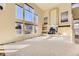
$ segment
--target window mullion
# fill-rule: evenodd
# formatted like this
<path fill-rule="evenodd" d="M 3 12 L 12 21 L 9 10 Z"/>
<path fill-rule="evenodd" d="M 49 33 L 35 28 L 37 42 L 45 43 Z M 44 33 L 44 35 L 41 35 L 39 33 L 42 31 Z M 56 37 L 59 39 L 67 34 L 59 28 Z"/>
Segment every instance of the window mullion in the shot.
<path fill-rule="evenodd" d="M 24 20 L 25 16 L 25 12 L 23 7 L 23 35 L 25 32 L 25 18 Z"/>

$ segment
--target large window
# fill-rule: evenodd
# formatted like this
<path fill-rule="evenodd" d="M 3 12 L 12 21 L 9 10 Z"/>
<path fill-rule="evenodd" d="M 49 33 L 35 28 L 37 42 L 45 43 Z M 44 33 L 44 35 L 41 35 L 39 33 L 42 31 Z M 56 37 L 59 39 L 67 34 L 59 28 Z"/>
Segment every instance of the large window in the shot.
<path fill-rule="evenodd" d="M 30 12 L 26 10 L 25 11 L 25 20 L 28 21 L 32 22 L 33 20 L 33 14 Z"/>
<path fill-rule="evenodd" d="M 18 5 L 16 5 L 16 18 L 19 19 L 23 19 L 23 8 Z"/>
<path fill-rule="evenodd" d="M 24 15 L 25 15 L 24 19 L 27 21 L 28 21 L 32 22 L 33 20 L 33 9 L 29 6 L 26 4 L 24 4 L 24 11 L 25 11 Z"/>
<path fill-rule="evenodd" d="M 24 19 L 28 24 L 25 25 L 25 34 L 31 34 L 33 29 L 33 11 L 32 7 L 28 6 L 30 5 L 24 4 Z M 31 23 L 32 24 L 29 23 L 30 21 Z"/>
<path fill-rule="evenodd" d="M 38 27 L 38 15 L 34 12 L 33 11 L 34 9 L 30 6 L 27 4 L 23 4 L 25 5 L 21 7 L 20 5 L 16 4 L 16 18 L 18 21 L 16 23 L 16 29 L 18 34 L 22 34 L 20 33 L 26 34 L 37 33 Z M 23 21 L 18 20 L 21 19 Z"/>
<path fill-rule="evenodd" d="M 36 14 L 34 14 L 34 33 L 35 33 L 39 32 L 37 31 L 38 29 L 38 15 Z"/>

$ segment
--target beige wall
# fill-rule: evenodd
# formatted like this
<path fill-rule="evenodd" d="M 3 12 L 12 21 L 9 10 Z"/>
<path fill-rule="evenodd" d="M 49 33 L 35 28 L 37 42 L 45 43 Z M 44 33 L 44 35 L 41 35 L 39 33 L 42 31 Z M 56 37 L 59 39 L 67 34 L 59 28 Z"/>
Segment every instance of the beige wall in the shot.
<path fill-rule="evenodd" d="M 42 10 L 36 5 L 32 3 L 28 4 L 33 7 L 35 11 L 38 15 L 39 17 L 38 26 L 39 26 L 38 30 L 38 34 L 41 34 L 42 33 L 42 29 L 43 17 L 44 11 Z"/>
<path fill-rule="evenodd" d="M 53 26 L 53 25 L 58 26 L 57 20 L 59 19 L 57 18 L 58 14 L 59 14 L 57 10 L 59 9 L 55 8 L 50 11 L 50 16 L 49 14 L 50 18 L 50 25 Z"/>
<path fill-rule="evenodd" d="M 61 27 L 57 29 L 59 29 L 59 33 L 64 34 L 62 33 L 66 33 L 66 35 L 70 37 L 69 38 L 68 40 L 72 42 L 74 38 L 73 37 L 72 22 L 72 13 L 71 8 L 71 4 L 67 3 L 68 4 L 61 4 L 57 7 L 59 7 L 59 24 L 60 26 L 65 24 L 70 25 L 72 26 L 68 27 Z M 61 12 L 63 12 L 64 11 L 68 11 L 68 21 L 70 22 L 66 23 L 61 23 L 60 19 L 61 21 Z"/>
<path fill-rule="evenodd" d="M 15 29 L 15 20 L 16 22 L 15 13 L 15 4 L 6 4 L 4 10 L 1 11 L 0 9 L 0 44 L 5 43 L 11 42 L 24 39 L 29 36 L 33 35 L 34 34 L 28 35 L 17 35 Z M 43 13 L 36 5 L 32 4 L 30 5 L 35 8 L 36 12 L 38 13 L 40 17 L 39 18 L 39 23 L 40 25 L 37 26 L 39 26 L 39 30 L 38 32 L 40 35 L 42 30 L 40 29 L 42 29 L 41 24 L 42 25 L 41 20 L 42 22 L 42 17 Z M 22 5 L 23 7 L 23 4 Z"/>
<path fill-rule="evenodd" d="M 73 36 L 72 38 L 73 34 L 72 31 L 73 33 L 72 28 L 72 16 L 71 8 L 71 4 L 67 3 L 62 3 L 60 4 L 59 4 L 54 7 L 51 8 L 53 9 L 54 8 L 58 8 L 59 10 L 59 26 L 61 26 L 65 24 L 65 25 L 68 24 L 66 25 L 71 25 L 70 27 L 59 27 L 58 29 L 58 33 L 62 34 L 63 36 L 64 32 L 70 39 L 67 39 L 72 42 L 73 40 Z M 63 11 L 68 11 L 68 18 L 69 22 L 67 23 L 61 23 L 61 12 L 65 12 Z M 47 15 L 49 19 L 49 24 L 50 22 L 50 17 L 51 16 Z M 50 10 L 47 10 L 45 14 L 48 12 L 49 15 Z M 49 27 L 51 26 L 50 24 Z M 53 21 L 53 20 L 52 19 L 52 21 Z"/>
<path fill-rule="evenodd" d="M 15 5 L 13 4 L 6 4 L 4 10 L 0 11 L 0 43 L 8 42 L 9 41 L 14 40 L 12 39 L 16 36 L 15 29 Z"/>

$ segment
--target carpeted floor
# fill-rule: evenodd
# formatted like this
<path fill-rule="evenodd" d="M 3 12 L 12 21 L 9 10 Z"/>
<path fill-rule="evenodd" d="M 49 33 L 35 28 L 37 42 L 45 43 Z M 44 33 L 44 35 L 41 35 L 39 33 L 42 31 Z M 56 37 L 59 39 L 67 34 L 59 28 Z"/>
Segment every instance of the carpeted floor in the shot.
<path fill-rule="evenodd" d="M 18 42 L 14 44 L 13 43 L 9 45 L 15 45 L 15 46 L 19 44 L 25 45 L 29 45 L 22 48 L 15 52 L 9 53 L 4 54 L 7 56 L 78 56 L 79 54 L 79 45 L 77 44 L 72 43 L 65 40 L 63 40 L 62 39 L 64 39 L 64 37 L 61 39 L 61 36 L 60 39 L 57 37 L 52 37 L 48 38 L 48 36 L 45 37 L 46 36 L 42 37 L 37 37 L 32 39 L 26 40 L 19 42 Z M 48 39 L 45 38 L 47 37 Z M 43 40 L 43 38 L 44 38 L 44 39 Z M 57 38 L 58 38 L 58 39 L 57 40 Z M 66 39 L 67 38 L 65 38 L 65 39 Z M 56 39 L 56 40 L 55 41 L 55 39 Z"/>

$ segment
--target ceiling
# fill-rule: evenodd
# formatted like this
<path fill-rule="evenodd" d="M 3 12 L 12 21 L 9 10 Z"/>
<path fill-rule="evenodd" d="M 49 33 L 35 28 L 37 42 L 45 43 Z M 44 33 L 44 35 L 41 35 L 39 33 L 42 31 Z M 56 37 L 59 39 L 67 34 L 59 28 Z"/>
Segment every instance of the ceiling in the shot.
<path fill-rule="evenodd" d="M 48 10 L 52 8 L 56 5 L 60 3 L 36 3 L 36 5 L 40 8 L 45 11 L 46 10 Z"/>

